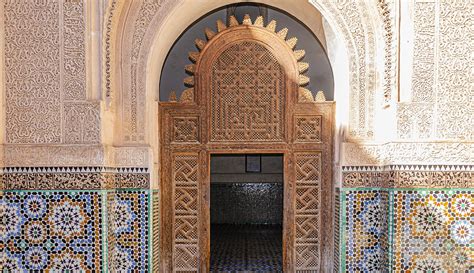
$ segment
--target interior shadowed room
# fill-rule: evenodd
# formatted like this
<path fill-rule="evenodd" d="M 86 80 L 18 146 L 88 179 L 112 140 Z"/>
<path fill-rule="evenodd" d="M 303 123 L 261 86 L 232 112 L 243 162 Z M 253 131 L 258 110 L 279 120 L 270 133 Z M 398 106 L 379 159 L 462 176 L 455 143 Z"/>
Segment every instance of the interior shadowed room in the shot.
<path fill-rule="evenodd" d="M 269 271 L 273 272 L 282 271 L 282 249 L 283 195 L 283 155 L 257 154 L 247 155 L 211 155 L 211 215 L 211 271 Z"/>

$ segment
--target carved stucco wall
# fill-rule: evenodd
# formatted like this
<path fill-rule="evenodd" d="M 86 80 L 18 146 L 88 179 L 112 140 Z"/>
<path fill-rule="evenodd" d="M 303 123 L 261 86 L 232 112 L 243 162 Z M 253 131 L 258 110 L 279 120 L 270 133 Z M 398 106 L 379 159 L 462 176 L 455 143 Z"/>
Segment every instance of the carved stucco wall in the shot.
<path fill-rule="evenodd" d="M 91 5 L 81 1 L 57 0 L 47 1 L 2 1 L 2 38 L 4 45 L 2 54 L 4 79 L 4 106 L 3 110 L 5 126 L 4 149 L 4 164 L 27 166 L 29 162 L 39 157 L 54 158 L 52 164 L 60 158 L 68 157 L 75 161 L 81 161 L 80 156 L 88 156 L 92 165 L 97 157 L 94 152 L 90 153 L 91 147 L 101 142 L 100 100 L 93 99 L 100 90 L 93 90 L 92 80 L 99 77 L 89 75 L 92 55 L 90 47 L 96 45 L 95 41 L 87 31 L 94 31 L 93 20 L 94 13 L 87 12 Z M 32 164 L 48 164 L 46 159 Z"/>
<path fill-rule="evenodd" d="M 2 6 L 3 98 L 2 165 L 14 166 L 37 165 L 98 165 L 149 166 L 157 143 L 156 100 L 159 90 L 153 85 L 160 76 L 146 73 L 158 55 L 166 56 L 167 48 L 155 49 L 156 37 L 165 35 L 176 11 L 197 18 L 203 14 L 193 13 L 193 3 L 186 1 L 146 0 L 140 1 L 111 1 L 95 4 L 64 0 L 52 0 L 40 2 L 5 1 Z M 416 1 L 407 9 L 412 13 L 402 14 L 396 1 L 340 1 L 314 0 L 310 3 L 303 1 L 297 4 L 313 6 L 315 14 L 319 10 L 335 35 L 330 42 L 342 44 L 348 58 L 348 90 L 335 90 L 345 93 L 349 110 L 343 108 L 337 115 L 348 115 L 347 124 L 341 124 L 341 165 L 362 165 L 408 163 L 433 163 L 458 164 L 471 162 L 473 125 L 472 69 L 472 63 L 468 56 L 473 47 L 469 3 L 465 1 Z M 398 50 L 413 59 L 408 63 L 402 58 L 400 71 L 411 70 L 411 74 L 397 82 Z M 399 15 L 412 22 L 412 31 L 408 38 L 398 31 Z M 285 8 L 285 1 L 260 1 L 281 8 Z M 94 55 L 100 45 L 98 32 L 103 36 L 103 53 Z M 398 89 L 410 98 L 397 103 Z M 413 149 L 404 150 L 415 140 L 424 142 Z M 103 72 L 101 81 L 96 67 L 100 65 L 102 56 Z M 215 2 L 210 7 L 219 7 L 232 1 Z M 388 137 L 379 137 L 387 130 L 384 126 L 392 128 Z M 398 41 L 410 40 L 415 46 L 409 46 Z M 299 17 L 297 8 L 288 11 Z M 381 124 L 376 122 L 378 117 L 383 117 Z M 185 28 L 176 31 L 177 37 Z"/>
<path fill-rule="evenodd" d="M 473 116 L 474 106 L 473 85 L 472 81 L 474 64 L 470 55 L 474 47 L 474 38 L 472 14 L 472 3 L 468 1 L 416 1 L 411 7 L 414 32 L 413 36 L 407 38 L 413 40 L 412 67 L 411 83 L 411 100 L 402 102 L 398 106 L 397 118 L 398 128 L 398 139 L 430 139 L 468 141 L 472 141 L 474 134 L 474 121 Z"/>
<path fill-rule="evenodd" d="M 111 104 L 111 109 L 115 107 L 117 112 L 115 142 L 121 145 L 137 146 L 152 145 L 159 141 L 156 117 L 156 99 L 159 93 L 158 86 L 161 68 L 165 57 L 171 47 L 172 43 L 187 26 L 206 12 L 232 2 L 224 0 L 205 4 L 189 1 L 168 1 L 148 0 L 124 3 L 116 0 L 110 2 L 105 24 L 104 81 L 104 91 Z M 322 1 L 302 1 L 290 5 L 284 1 L 257 1 L 283 9 L 296 16 L 306 24 L 311 21 L 303 10 L 312 10 L 315 14 L 320 12 L 332 30 L 335 41 L 348 57 L 347 66 L 348 75 L 339 75 L 343 82 L 347 80 L 346 88 L 338 90 L 346 101 L 349 109 L 340 109 L 338 115 L 347 116 L 347 122 L 341 125 L 342 142 L 355 143 L 359 146 L 363 143 L 377 144 L 380 132 L 385 132 L 384 128 L 377 127 L 375 121 L 377 116 L 388 115 L 395 128 L 394 101 L 397 97 L 397 70 L 398 66 L 397 51 L 398 40 L 397 29 L 397 10 L 396 1 Z M 156 158 L 158 149 L 154 148 L 152 157 Z M 341 155 L 343 164 L 348 156 Z M 389 112 L 384 108 L 391 105 Z M 387 120 L 383 120 L 382 124 L 387 124 Z M 159 164 L 155 158 L 154 165 Z M 333 52 L 336 56 L 341 52 Z M 344 152 L 349 149 L 340 149 Z"/>
<path fill-rule="evenodd" d="M 170 20 L 169 16 L 177 11 L 200 16 L 191 12 L 192 4 L 185 1 L 145 0 L 141 1 L 109 1 L 106 13 L 100 5 L 66 0 L 36 1 L 4 1 L 2 7 L 3 108 L 2 123 L 2 165 L 16 166 L 35 165 L 101 165 L 148 166 L 157 140 L 156 109 L 157 86 L 150 86 L 150 77 L 160 77 L 145 72 L 156 55 L 154 45 L 157 35 L 165 33 Z M 429 163 L 458 164 L 471 162 L 473 129 L 472 61 L 468 56 L 473 47 L 471 9 L 472 4 L 465 1 L 416 1 L 408 7 L 409 14 L 400 14 L 396 1 L 314 1 L 306 5 L 312 5 L 320 11 L 348 55 L 349 87 L 346 95 L 349 102 L 348 122 L 342 126 L 341 165 L 362 165 L 408 163 Z M 90 73 L 101 61 L 92 62 L 99 35 L 93 37 L 103 20 L 103 90 L 98 88 L 99 76 Z M 398 50 L 408 54 L 412 61 L 406 64 L 401 57 L 401 70 L 412 70 L 410 75 L 397 84 Z M 386 129 L 373 121 L 379 116 L 388 117 L 382 125 L 396 128 L 392 136 L 382 139 L 377 135 Z M 400 15 L 412 22 L 412 31 L 409 37 L 397 31 Z M 397 103 L 398 89 L 410 98 Z M 283 7 L 282 1 L 261 1 Z M 399 44 L 399 35 L 403 41 L 410 40 L 414 45 Z M 165 56 L 168 51 L 164 48 L 157 51 Z M 213 4 L 216 8 L 231 1 Z M 414 140 L 424 142 L 418 145 L 412 144 Z M 110 126 L 105 130 L 100 129 L 103 124 Z M 113 135 L 113 141 L 102 136 Z M 102 15 L 101 21 L 92 19 Z"/>
<path fill-rule="evenodd" d="M 145 97 L 156 98 L 157 87 L 146 86 L 147 76 L 146 70 L 154 36 L 167 29 L 160 29 L 160 26 L 165 25 L 169 15 L 178 8 L 182 12 L 189 12 L 193 7 L 185 1 L 166 1 L 144 0 L 127 6 L 113 0 L 109 12 L 109 18 L 116 16 L 122 16 L 117 6 L 122 5 L 122 9 L 127 10 L 126 21 L 121 41 L 130 41 L 123 45 L 120 57 L 110 52 L 105 61 L 106 67 L 110 72 L 105 74 L 106 90 L 107 96 L 118 97 L 122 123 L 120 134 L 122 143 L 146 143 L 148 137 L 146 133 L 147 125 Z M 391 28 L 382 31 L 383 16 L 389 16 L 385 9 L 377 10 L 379 6 L 375 1 L 371 3 L 378 19 L 374 20 L 370 14 L 369 4 L 361 1 L 313 1 L 313 5 L 320 10 L 323 15 L 331 24 L 342 39 L 349 53 L 351 90 L 348 92 L 351 100 L 349 134 L 358 139 L 373 139 L 374 133 L 373 123 L 376 105 L 375 99 L 376 79 L 376 51 L 375 28 L 379 28 L 379 32 L 392 32 Z M 120 60 L 122 63 L 120 79 L 114 72 L 114 64 Z M 393 82 L 395 66 L 386 71 L 390 76 L 380 81 Z M 390 64 L 395 63 L 391 60 L 393 53 L 391 42 L 387 53 Z M 216 0 L 215 8 L 223 6 L 227 1 L 218 4 Z M 109 19 L 111 30 L 113 26 L 113 19 Z M 113 44 L 113 29 L 110 40 Z M 155 94 L 147 95 L 147 91 Z M 391 90 L 387 96 L 391 97 Z M 319 12 L 313 8 L 314 13 Z M 272 5 L 272 0 L 267 2 Z M 381 72 L 385 68 L 380 67 Z M 121 93 L 117 92 L 120 87 Z"/>
<path fill-rule="evenodd" d="M 408 85 L 398 82 L 398 53 L 400 49 L 399 40 L 408 38 L 400 37 L 399 26 L 400 7 L 397 1 L 314 1 L 310 3 L 320 11 L 335 35 L 336 42 L 342 44 L 348 56 L 349 90 L 335 90 L 345 92 L 349 110 L 345 109 L 337 113 L 344 116 L 348 111 L 348 123 L 342 125 L 342 165 L 369 165 L 394 164 L 398 162 L 431 164 L 441 158 L 440 163 L 451 164 L 469 163 L 472 158 L 465 153 L 472 151 L 472 97 L 472 87 L 469 83 L 471 66 L 466 51 L 472 48 L 469 31 L 458 31 L 472 26 L 466 16 L 469 12 L 468 3 L 447 1 L 415 2 L 413 16 L 405 18 L 415 21 L 413 35 L 416 47 L 409 54 L 413 57 L 414 71 L 412 76 L 413 88 L 413 100 L 397 102 L 399 95 Z M 159 75 L 151 75 L 146 73 L 154 53 L 153 43 L 157 34 L 165 32 L 170 20 L 169 15 L 176 11 L 197 17 L 201 15 L 188 11 L 194 8 L 190 2 L 145 0 L 128 6 L 122 40 L 132 42 L 122 46 L 121 55 L 111 55 L 104 61 L 112 71 L 105 74 L 105 82 L 112 82 L 106 92 L 110 97 L 118 96 L 121 128 L 117 135 L 121 142 L 134 145 L 150 143 L 152 139 L 156 139 L 154 118 L 147 115 L 146 110 L 151 104 L 143 98 L 155 99 L 159 91 L 156 86 L 149 86 L 151 76 L 159 79 Z M 114 64 L 120 60 L 122 64 L 120 78 L 114 72 Z M 424 141 L 415 149 L 405 150 L 415 139 Z M 428 72 L 424 73 L 422 69 L 436 71 L 436 80 L 427 78 Z M 116 8 L 109 12 L 108 17 L 119 16 L 121 10 Z M 437 6 L 436 9 L 418 11 L 421 7 Z M 267 1 L 280 8 L 279 1 Z M 430 26 L 429 16 L 436 18 L 436 29 L 434 19 Z M 442 142 L 443 140 L 453 140 L 457 144 Z M 218 7 L 227 3 L 223 1 L 213 6 Z M 166 54 L 167 50 L 161 49 L 158 54 Z M 110 24 L 112 38 L 114 25 Z M 416 155 L 426 150 L 426 155 Z M 438 46 L 430 45 L 429 39 Z M 457 47 L 449 47 L 451 42 Z"/>
<path fill-rule="evenodd" d="M 468 1 L 457 1 L 432 0 L 428 1 L 402 2 L 401 20 L 405 22 L 400 32 L 400 69 L 401 77 L 399 87 L 401 100 L 394 105 L 396 112 L 396 133 L 389 139 L 390 143 L 376 144 L 344 143 L 344 165 L 441 164 L 472 164 L 474 157 L 473 137 L 474 133 L 474 119 L 472 113 L 474 109 L 473 84 L 473 63 L 470 54 L 474 48 L 472 12 L 473 4 Z"/>
<path fill-rule="evenodd" d="M 5 72 L 6 106 L 6 143 L 14 144 L 91 144 L 100 142 L 100 104 L 96 101 L 87 101 L 86 56 L 86 17 L 84 4 L 80 1 L 42 1 L 38 2 L 20 1 L 7 1 L 4 6 Z"/>
<path fill-rule="evenodd" d="M 0 166 L 103 166 L 148 167 L 147 147 L 138 147 L 132 151 L 127 147 L 114 147 L 110 137 L 114 130 L 110 117 L 115 111 L 104 111 L 104 107 L 101 84 L 102 24 L 107 1 L 48 0 L 46 1 L 1 1 L 1 43 L 2 93 L 0 97 L 2 100 Z"/>

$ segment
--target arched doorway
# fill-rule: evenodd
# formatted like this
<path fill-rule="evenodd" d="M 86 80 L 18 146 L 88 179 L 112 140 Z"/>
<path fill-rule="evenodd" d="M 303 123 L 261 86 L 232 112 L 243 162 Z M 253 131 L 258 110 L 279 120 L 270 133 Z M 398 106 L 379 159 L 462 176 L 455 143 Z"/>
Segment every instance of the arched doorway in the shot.
<path fill-rule="evenodd" d="M 264 26 L 261 16 L 253 21 L 246 16 L 241 24 L 231 17 L 229 25 L 217 21 L 217 31 L 206 30 L 208 41 L 196 40 L 200 52 L 191 53 L 190 57 L 195 63 L 185 67 L 193 75 L 184 81 L 191 87 L 184 91 L 179 100 L 173 97 L 171 102 L 160 102 L 160 143 L 162 214 L 161 249 L 161 271 L 209 272 L 210 234 L 209 208 L 210 200 L 210 158 L 211 154 L 254 153 L 283 154 L 284 165 L 283 267 L 286 272 L 320 272 L 321 253 L 327 253 L 331 246 L 332 230 L 321 229 L 321 221 L 332 221 L 332 201 L 333 191 L 331 175 L 334 104 L 329 102 L 316 103 L 311 93 L 303 87 L 309 79 L 303 75 L 308 65 L 298 61 L 305 55 L 303 50 L 293 51 L 297 38 L 286 39 L 287 29 L 276 32 L 274 20 Z"/>

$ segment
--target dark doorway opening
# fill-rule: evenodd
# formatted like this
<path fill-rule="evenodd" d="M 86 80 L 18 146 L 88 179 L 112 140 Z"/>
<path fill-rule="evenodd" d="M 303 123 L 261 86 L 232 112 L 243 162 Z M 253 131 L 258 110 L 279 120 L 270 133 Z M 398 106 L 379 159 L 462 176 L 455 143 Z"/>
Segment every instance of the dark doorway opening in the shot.
<path fill-rule="evenodd" d="M 211 204 L 210 208 L 211 226 L 211 272 L 248 271 L 282 272 L 282 235 L 283 213 L 283 154 L 254 154 L 248 155 L 242 154 L 222 155 L 211 155 Z"/>

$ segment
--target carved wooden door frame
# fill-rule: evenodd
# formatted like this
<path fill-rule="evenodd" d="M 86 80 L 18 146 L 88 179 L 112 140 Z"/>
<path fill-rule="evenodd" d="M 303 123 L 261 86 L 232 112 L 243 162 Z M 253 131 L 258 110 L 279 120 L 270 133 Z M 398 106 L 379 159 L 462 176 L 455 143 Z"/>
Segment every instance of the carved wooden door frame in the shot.
<path fill-rule="evenodd" d="M 159 103 L 160 126 L 161 228 L 161 272 L 210 272 L 210 154 L 277 153 L 284 155 L 284 184 L 283 267 L 285 272 L 310 272 L 329 271 L 328 265 L 332 256 L 332 202 L 333 196 L 332 173 L 332 146 L 334 117 L 334 102 L 316 103 L 308 98 L 308 92 L 299 86 L 306 81 L 302 73 L 299 53 L 295 53 L 292 39 L 285 40 L 286 31 L 276 33 L 274 20 L 265 27 L 258 18 L 253 25 L 247 15 L 242 26 L 235 22 L 228 27 L 218 21 L 218 33 L 205 32 L 209 42 L 196 41 L 201 51 L 190 55 L 196 64 L 186 68 L 195 76 L 185 81 L 194 87 L 185 91 L 179 101 Z M 245 79 L 261 73 L 261 69 L 268 73 L 257 79 Z M 262 96 L 253 98 L 253 87 Z M 229 90 L 238 95 L 229 97 Z M 230 68 L 220 65 L 227 62 Z"/>

